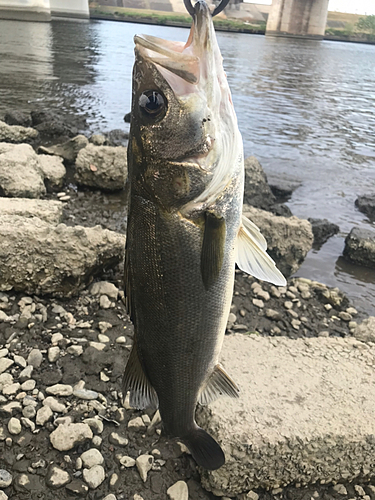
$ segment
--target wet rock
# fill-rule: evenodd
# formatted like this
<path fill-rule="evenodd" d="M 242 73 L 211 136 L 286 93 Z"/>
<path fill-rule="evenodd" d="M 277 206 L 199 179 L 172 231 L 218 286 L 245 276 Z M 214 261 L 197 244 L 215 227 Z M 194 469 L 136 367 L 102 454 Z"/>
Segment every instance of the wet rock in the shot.
<path fill-rule="evenodd" d="M 90 144 L 80 151 L 77 156 L 75 178 L 78 183 L 84 185 L 91 187 L 95 187 L 107 190 L 120 190 L 124 188 L 127 175 L 127 149 L 123 147 L 97 146 Z"/>
<path fill-rule="evenodd" d="M 326 219 L 321 219 L 309 218 L 308 220 L 311 225 L 314 237 L 314 241 L 313 246 L 318 249 L 331 237 L 339 232 L 340 229 L 338 225 L 330 222 Z"/>
<path fill-rule="evenodd" d="M 55 431 L 50 434 L 50 439 L 52 446 L 56 449 L 60 451 L 67 451 L 74 448 L 76 446 L 85 442 L 93 437 L 93 433 L 88 425 L 83 423 L 73 423 L 71 424 L 63 425 L 59 425 Z"/>
<path fill-rule="evenodd" d="M 364 342 L 375 342 L 375 317 L 371 316 L 358 325 L 353 332 L 353 336 L 357 339 Z"/>
<path fill-rule="evenodd" d="M 127 146 L 128 142 L 129 135 L 128 132 L 126 132 L 120 129 L 115 129 L 110 131 L 105 134 L 106 140 L 106 144 L 110 146 Z"/>
<path fill-rule="evenodd" d="M 6 196 L 22 198 L 38 198 L 46 193 L 46 188 L 43 181 L 44 177 L 40 169 L 38 157 L 30 145 L 24 144 L 14 145 L 0 142 L 0 188 Z"/>
<path fill-rule="evenodd" d="M 57 225 L 62 220 L 63 214 L 63 204 L 58 201 L 21 198 L 0 198 L 0 215 L 19 216 L 27 217 L 28 218 L 37 217 L 49 223 Z"/>
<path fill-rule="evenodd" d="M 35 368 L 39 368 L 41 366 L 43 359 L 43 355 L 39 349 L 33 348 L 30 352 L 27 359 L 27 363 Z"/>
<path fill-rule="evenodd" d="M 9 125 L 18 125 L 24 127 L 31 127 L 32 123 L 32 119 L 31 118 L 30 113 L 26 113 L 18 110 L 9 110 L 5 113 L 4 118 L 4 122 L 8 124 Z"/>
<path fill-rule="evenodd" d="M 300 219 L 294 216 L 289 218 L 279 217 L 267 212 L 244 204 L 243 212 L 260 230 L 267 241 L 268 247 L 267 251 L 274 260 L 280 271 L 287 277 L 296 272 L 304 260 L 308 252 L 312 247 L 313 239 L 313 235 L 310 223 L 306 220 Z"/>
<path fill-rule="evenodd" d="M 55 465 L 52 465 L 48 468 L 45 480 L 47 485 L 48 486 L 53 489 L 58 489 L 70 482 L 70 476 L 68 472 L 62 469 Z"/>
<path fill-rule="evenodd" d="M 283 337 L 267 338 L 251 335 L 235 334 L 225 337 L 221 360 L 225 368 L 241 387 L 241 398 L 234 400 L 220 399 L 206 407 L 200 407 L 197 411 L 197 423 L 207 430 L 223 447 L 226 457 L 226 464 L 215 472 L 206 471 L 202 477 L 203 486 L 215 495 L 232 497 L 245 493 L 251 488 L 273 489 L 301 482 L 305 485 L 322 481 L 337 482 L 346 481 L 351 482 L 362 475 L 362 469 L 370 470 L 373 463 L 375 422 L 373 418 L 375 395 L 373 364 L 375 360 L 375 345 L 365 345 L 352 338 L 333 338 L 289 339 Z M 362 399 L 367 402 L 358 410 L 358 402 Z M 321 460 L 321 456 L 330 456 L 330 461 Z M 244 420 L 242 415 L 248 415 L 248 420 Z"/>
<path fill-rule="evenodd" d="M 301 181 L 297 179 L 292 178 L 288 177 L 284 174 L 279 175 L 273 174 L 268 177 L 268 183 L 272 192 L 278 201 L 287 201 L 292 195 L 295 190 L 301 185 Z"/>
<path fill-rule="evenodd" d="M 368 267 L 375 268 L 375 231 L 371 230 L 357 228 L 353 228 L 345 240 L 344 256 L 356 264 Z"/>
<path fill-rule="evenodd" d="M 67 483 L 66 489 L 70 492 L 75 496 L 82 497 L 86 496 L 87 493 L 89 489 L 87 485 L 82 481 L 77 479 L 75 479 L 68 484 Z"/>
<path fill-rule="evenodd" d="M 8 471 L 4 469 L 0 469 L 0 488 L 6 488 L 11 485 L 12 481 L 12 476 Z"/>
<path fill-rule="evenodd" d="M 66 175 L 66 171 L 65 167 L 61 158 L 48 155 L 38 155 L 39 167 L 42 172 L 46 186 L 48 191 L 55 191 L 61 189 Z"/>
<path fill-rule="evenodd" d="M 172 500 L 188 500 L 189 494 L 188 487 L 185 481 L 179 480 L 181 481 L 178 481 L 170 487 L 168 488 L 167 493 L 169 499 Z"/>
<path fill-rule="evenodd" d="M 366 195 L 360 196 L 356 199 L 355 204 L 361 212 L 365 213 L 371 220 L 375 220 L 375 193 L 371 193 Z"/>
<path fill-rule="evenodd" d="M 8 429 L 9 433 L 13 435 L 19 435 L 22 429 L 20 420 L 17 418 L 13 417 L 9 419 L 8 425 Z"/>
<path fill-rule="evenodd" d="M 252 156 L 245 159 L 244 166 L 245 164 L 245 177 L 244 200 L 245 203 L 264 210 L 268 210 L 275 202 L 275 197 L 273 194 L 267 181 L 267 177 L 262 168 L 258 160 L 253 156 Z"/>
<path fill-rule="evenodd" d="M 80 150 L 86 147 L 89 143 L 88 139 L 84 135 L 79 135 L 61 144 L 57 144 L 49 147 L 40 146 L 38 151 L 50 155 L 54 155 L 59 156 L 70 163 L 75 161 Z"/>
<path fill-rule="evenodd" d="M 0 216 L 0 251 L 3 257 L 0 261 L 0 290 L 22 290 L 32 294 L 52 294 L 56 296 L 69 297 L 76 293 L 92 279 L 92 274 L 109 265 L 115 265 L 123 259 L 125 240 L 124 236 L 108 230 L 103 230 L 100 226 L 85 228 L 80 226 L 70 227 L 63 224 L 53 226 L 37 218 L 29 219 L 16 216 Z"/>
<path fill-rule="evenodd" d="M 141 478 L 144 482 L 146 482 L 148 473 L 151 469 L 154 461 L 154 457 L 151 455 L 145 455 L 147 454 L 139 456 L 136 460 L 136 465 Z"/>
<path fill-rule="evenodd" d="M 89 468 L 91 468 L 96 465 L 100 465 L 104 463 L 104 459 L 100 451 L 95 448 L 92 448 L 82 453 L 80 457 L 82 461 L 84 467 Z"/>
<path fill-rule="evenodd" d="M 31 142 L 38 138 L 39 135 L 37 130 L 29 127 L 25 127 L 17 125 L 10 125 L 0 120 L 0 142 L 11 143 L 18 143 Z"/>
<path fill-rule="evenodd" d="M 93 468 L 83 470 L 83 478 L 88 485 L 90 489 L 95 489 L 101 485 L 105 479 L 105 472 L 104 468 L 100 465 L 96 465 L 92 467 Z"/>

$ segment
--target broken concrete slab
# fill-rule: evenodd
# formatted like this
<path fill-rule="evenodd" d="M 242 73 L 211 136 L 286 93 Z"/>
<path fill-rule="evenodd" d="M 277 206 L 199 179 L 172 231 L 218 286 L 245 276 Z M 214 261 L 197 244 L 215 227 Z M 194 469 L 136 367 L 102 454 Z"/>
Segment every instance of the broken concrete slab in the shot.
<path fill-rule="evenodd" d="M 52 200 L 46 200 L 23 198 L 4 198 L 0 197 L 0 216 L 3 215 L 20 216 L 28 218 L 36 217 L 45 221 L 46 222 L 57 225 L 62 221 L 63 213 L 63 202 Z"/>
<path fill-rule="evenodd" d="M 223 365 L 233 379 L 239 384 L 241 391 L 239 399 L 222 398 L 209 406 L 198 408 L 196 421 L 219 441 L 226 455 L 226 465 L 215 471 L 202 471 L 202 482 L 204 487 L 216 495 L 233 497 L 256 488 L 276 488 L 297 483 L 304 485 L 317 482 L 324 484 L 343 480 L 350 481 L 359 477 L 369 477 L 374 474 L 373 459 L 375 452 L 375 373 L 373 368 L 375 361 L 375 344 L 364 344 L 352 338 L 317 338 L 292 340 L 281 337 L 273 338 L 236 334 L 225 338 L 222 354 Z"/>
<path fill-rule="evenodd" d="M 30 142 L 36 139 L 39 135 L 38 131 L 34 129 L 29 127 L 25 127 L 18 125 L 10 125 L 0 120 L 0 142 L 21 143 L 26 142 Z"/>

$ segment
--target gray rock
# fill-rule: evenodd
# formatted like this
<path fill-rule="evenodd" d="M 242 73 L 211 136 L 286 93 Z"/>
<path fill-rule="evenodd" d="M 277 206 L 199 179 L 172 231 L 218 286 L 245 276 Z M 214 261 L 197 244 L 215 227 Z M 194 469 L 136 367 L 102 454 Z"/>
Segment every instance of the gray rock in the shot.
<path fill-rule="evenodd" d="M 40 146 L 38 151 L 50 155 L 56 155 L 70 162 L 74 162 L 75 161 L 80 150 L 86 147 L 89 143 L 88 139 L 84 135 L 79 135 L 63 143 L 55 145 L 48 147 Z"/>
<path fill-rule="evenodd" d="M 298 483 L 306 485 L 322 482 L 353 482 L 366 469 L 371 470 L 375 448 L 375 421 L 373 417 L 375 409 L 375 374 L 372 367 L 375 362 L 375 345 L 363 344 L 352 338 L 319 338 L 291 340 L 283 337 L 267 338 L 254 335 L 246 336 L 236 334 L 225 337 L 221 360 L 226 370 L 242 389 L 239 399 L 220 398 L 208 407 L 200 407 L 197 412 L 197 423 L 210 432 L 223 448 L 226 456 L 226 464 L 215 472 L 206 471 L 202 477 L 203 486 L 216 495 L 233 497 L 257 488 L 271 489 Z"/>
<path fill-rule="evenodd" d="M 167 493 L 169 499 L 172 500 L 188 500 L 189 496 L 188 486 L 187 485 L 185 481 L 179 480 L 181 481 L 178 481 L 170 487 L 168 488 Z"/>
<path fill-rule="evenodd" d="M 20 420 L 17 418 L 13 417 L 9 419 L 8 425 L 8 429 L 9 433 L 13 435 L 19 435 L 22 429 Z"/>
<path fill-rule="evenodd" d="M 91 468 L 96 465 L 100 465 L 104 463 L 104 459 L 100 451 L 95 448 L 92 448 L 82 453 L 80 457 L 82 461 L 84 467 L 89 468 Z"/>
<path fill-rule="evenodd" d="M 42 363 L 43 359 L 43 355 L 39 349 L 33 348 L 30 352 L 27 359 L 27 363 L 35 368 L 39 368 Z"/>
<path fill-rule="evenodd" d="M 93 433 L 88 425 L 83 423 L 73 423 L 71 424 L 63 425 L 59 425 L 57 429 L 50 434 L 50 439 L 52 446 L 56 449 L 60 451 L 67 451 L 72 449 L 76 446 L 85 442 L 93 437 Z"/>
<path fill-rule="evenodd" d="M 357 339 L 364 342 L 375 342 L 375 316 L 371 316 L 366 319 L 356 327 L 352 335 Z"/>
<path fill-rule="evenodd" d="M 77 479 L 74 479 L 73 481 L 66 485 L 66 489 L 75 496 L 81 497 L 85 497 L 87 493 L 89 490 L 88 486 L 81 480 Z"/>
<path fill-rule="evenodd" d="M 107 190 L 120 190 L 124 188 L 127 176 L 127 148 L 123 147 L 97 146 L 90 144 L 80 151 L 77 156 L 75 178 L 78 183 L 87 186 L 101 188 Z"/>
<path fill-rule="evenodd" d="M 73 395 L 78 398 L 86 400 L 93 400 L 97 399 L 99 394 L 95 391 L 89 390 L 84 388 L 82 389 L 74 389 L 73 391 Z"/>
<path fill-rule="evenodd" d="M 296 189 L 302 185 L 301 181 L 297 179 L 286 176 L 284 173 L 280 174 L 276 174 L 272 173 L 274 174 L 268 176 L 268 183 L 272 192 L 278 201 L 282 201 L 283 202 L 288 200 Z"/>
<path fill-rule="evenodd" d="M 275 198 L 268 184 L 266 175 L 263 170 L 258 160 L 253 156 L 252 156 L 245 159 L 244 166 L 245 164 L 245 176 L 244 199 L 245 203 L 261 209 L 268 210 L 275 202 Z"/>
<path fill-rule="evenodd" d="M 46 222 L 56 225 L 61 222 L 63 215 L 63 203 L 51 200 L 44 200 L 21 198 L 0 198 L 0 215 L 20 216 L 29 218 L 36 217 L 45 221 Z"/>
<path fill-rule="evenodd" d="M 66 171 L 65 167 L 61 158 L 55 156 L 45 155 L 38 155 L 39 166 L 42 173 L 44 177 L 44 181 L 49 192 L 61 189 L 66 175 Z"/>
<path fill-rule="evenodd" d="M 303 262 L 308 252 L 312 248 L 313 240 L 313 235 L 310 223 L 306 220 L 300 219 L 294 216 L 289 218 L 283 217 L 278 217 L 270 213 L 250 206 L 244 205 L 243 212 L 254 224 L 256 224 L 267 241 L 268 247 L 267 251 L 274 261 L 281 272 L 287 277 L 296 272 Z"/>
<path fill-rule="evenodd" d="M 104 468 L 100 465 L 96 465 L 92 467 L 93 468 L 83 470 L 83 478 L 88 485 L 90 489 L 95 489 L 101 485 L 105 479 L 105 472 Z"/>
<path fill-rule="evenodd" d="M 51 465 L 48 469 L 45 479 L 46 483 L 50 488 L 57 489 L 69 483 L 71 479 L 69 473 L 55 465 Z"/>
<path fill-rule="evenodd" d="M 4 117 L 4 121 L 9 125 L 17 125 L 25 127 L 30 127 L 32 124 L 30 113 L 25 113 L 21 111 L 15 110 L 9 110 L 5 113 Z"/>
<path fill-rule="evenodd" d="M 4 469 L 0 469 L 0 488 L 6 488 L 11 485 L 12 481 L 12 476 L 8 471 Z"/>
<path fill-rule="evenodd" d="M 338 233 L 340 229 L 338 225 L 330 222 L 326 219 L 321 219 L 309 218 L 308 220 L 311 225 L 314 237 L 314 242 L 313 244 L 314 248 L 319 249 L 329 238 Z"/>
<path fill-rule="evenodd" d="M 366 267 L 375 268 L 375 231 L 371 230 L 357 228 L 353 228 L 345 240 L 344 256 L 355 263 Z"/>
<path fill-rule="evenodd" d="M 46 193 L 46 188 L 42 178 L 44 178 L 40 168 L 38 157 L 31 146 L 27 144 L 14 145 L 0 142 L 0 187 L 6 196 L 22 198 L 38 198 Z M 0 123 L 0 138 L 1 136 L 1 121 Z"/>
<path fill-rule="evenodd" d="M 0 142 L 13 143 L 17 143 L 30 142 L 38 138 L 39 135 L 37 130 L 29 127 L 25 127 L 17 125 L 10 125 L 0 120 Z"/>
<path fill-rule="evenodd" d="M 92 278 L 92 273 L 98 271 L 109 264 L 114 265 L 122 260 L 124 252 L 125 240 L 124 236 L 109 230 L 103 230 L 100 226 L 85 228 L 80 226 L 70 227 L 63 224 L 53 226 L 37 218 L 27 219 L 22 217 L 0 216 L 0 252 L 3 257 L 0 261 L 0 291 L 13 289 L 33 294 L 51 294 L 61 297 L 70 297 L 84 287 Z"/>
<path fill-rule="evenodd" d="M 375 220 L 375 193 L 371 193 L 366 195 L 360 196 L 356 199 L 355 204 L 361 212 L 365 213 L 371 220 Z"/>
<path fill-rule="evenodd" d="M 151 455 L 144 454 L 146 455 L 140 455 L 136 460 L 136 465 L 141 478 L 144 482 L 146 482 L 148 473 L 151 469 L 154 461 L 154 457 Z"/>

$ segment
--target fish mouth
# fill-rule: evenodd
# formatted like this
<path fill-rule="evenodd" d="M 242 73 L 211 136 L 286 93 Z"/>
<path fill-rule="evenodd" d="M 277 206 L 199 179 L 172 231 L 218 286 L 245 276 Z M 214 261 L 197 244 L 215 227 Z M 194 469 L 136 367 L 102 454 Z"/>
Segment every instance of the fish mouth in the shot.
<path fill-rule="evenodd" d="M 180 82 L 175 78 L 177 77 L 185 83 L 179 93 L 191 93 L 195 89 L 189 89 L 189 85 L 196 86 L 209 72 L 208 66 L 212 66 L 207 63 L 213 54 L 212 48 L 215 48 L 215 43 L 210 43 L 213 39 L 216 43 L 211 13 L 209 8 L 204 0 L 198 0 L 194 7 L 194 13 L 193 21 L 187 42 L 186 43 L 166 40 L 150 35 L 136 35 L 134 38 L 136 54 L 157 66 L 160 72 L 174 90 Z"/>

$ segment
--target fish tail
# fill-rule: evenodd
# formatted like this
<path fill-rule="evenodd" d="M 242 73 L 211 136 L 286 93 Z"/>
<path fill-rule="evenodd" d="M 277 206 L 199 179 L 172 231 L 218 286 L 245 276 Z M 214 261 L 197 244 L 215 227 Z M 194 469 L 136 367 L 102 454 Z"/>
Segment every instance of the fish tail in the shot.
<path fill-rule="evenodd" d="M 219 444 L 204 430 L 197 426 L 183 439 L 197 464 L 202 467 L 209 470 L 215 470 L 221 467 L 225 462 L 225 456 L 223 451 Z"/>

